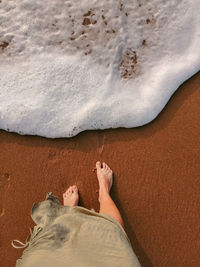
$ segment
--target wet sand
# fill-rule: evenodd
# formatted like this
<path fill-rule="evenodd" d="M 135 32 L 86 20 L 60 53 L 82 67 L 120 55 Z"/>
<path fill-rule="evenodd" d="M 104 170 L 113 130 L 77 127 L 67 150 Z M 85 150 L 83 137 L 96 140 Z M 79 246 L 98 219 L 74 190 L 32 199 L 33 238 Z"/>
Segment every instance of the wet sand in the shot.
<path fill-rule="evenodd" d="M 169 101 L 165 108 L 155 120 L 149 124 L 139 128 L 127 129 L 122 128 L 118 129 L 99 131 L 86 131 L 70 139 L 48 139 L 35 136 L 21 136 L 17 134 L 0 131 L 0 188 L 1 266 L 6 267 L 14 266 L 16 259 L 21 256 L 23 250 L 16 250 L 10 245 L 11 239 L 18 239 L 24 242 L 29 233 L 29 228 L 34 226 L 30 216 L 30 211 L 33 203 L 44 200 L 47 192 L 51 191 L 61 199 L 65 189 L 74 184 L 78 185 L 80 196 L 80 205 L 89 209 L 93 208 L 99 212 L 98 193 L 94 192 L 98 189 L 98 182 L 96 178 L 96 174 L 93 169 L 97 160 L 104 161 L 114 170 L 114 180 L 111 195 L 119 208 L 124 219 L 126 231 L 130 239 L 135 252 L 143 266 L 170 266 L 200 266 L 200 178 L 199 174 L 200 164 L 199 136 L 200 130 L 200 72 L 182 85 Z"/>

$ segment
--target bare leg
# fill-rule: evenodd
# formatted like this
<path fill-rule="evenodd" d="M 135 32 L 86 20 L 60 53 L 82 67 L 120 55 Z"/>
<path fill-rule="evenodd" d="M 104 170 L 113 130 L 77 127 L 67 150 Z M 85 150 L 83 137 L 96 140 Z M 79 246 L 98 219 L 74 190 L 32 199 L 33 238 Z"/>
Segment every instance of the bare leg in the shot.
<path fill-rule="evenodd" d="M 97 177 L 99 181 L 99 196 L 100 208 L 99 213 L 106 214 L 110 215 L 112 217 L 119 222 L 122 226 L 124 229 L 124 223 L 119 211 L 117 207 L 111 197 L 109 193 L 112 185 L 112 171 L 109 167 L 108 165 L 103 162 L 103 168 L 101 168 L 101 164 L 99 161 L 96 163 L 97 173 Z"/>

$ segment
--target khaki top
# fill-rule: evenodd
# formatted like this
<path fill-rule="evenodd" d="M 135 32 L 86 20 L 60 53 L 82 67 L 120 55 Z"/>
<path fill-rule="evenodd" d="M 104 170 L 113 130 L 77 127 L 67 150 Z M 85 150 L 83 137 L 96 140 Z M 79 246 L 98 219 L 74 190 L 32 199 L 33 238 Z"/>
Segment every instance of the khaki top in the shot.
<path fill-rule="evenodd" d="M 93 209 L 89 210 L 83 207 L 77 206 L 61 206 L 58 198 L 53 195 L 50 191 L 46 197 L 45 201 L 34 204 L 31 211 L 31 216 L 36 225 L 31 233 L 29 241 L 24 244 L 17 240 L 12 240 L 12 245 L 16 248 L 23 248 L 27 246 L 21 258 L 17 260 L 16 267 L 104 267 L 132 267 L 141 266 L 133 250 L 129 238 L 120 223 L 108 215 L 96 213 Z M 14 243 L 17 242 L 24 246 L 17 247 Z"/>

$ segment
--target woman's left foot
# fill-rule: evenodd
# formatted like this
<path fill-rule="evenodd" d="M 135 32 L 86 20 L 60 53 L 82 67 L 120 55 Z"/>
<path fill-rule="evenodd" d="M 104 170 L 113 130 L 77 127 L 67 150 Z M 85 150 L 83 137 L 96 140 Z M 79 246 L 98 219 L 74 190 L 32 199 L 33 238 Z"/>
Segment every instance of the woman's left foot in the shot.
<path fill-rule="evenodd" d="M 77 206 L 79 201 L 79 197 L 78 190 L 77 186 L 73 185 L 75 186 L 70 186 L 63 195 L 63 205 L 66 206 Z"/>

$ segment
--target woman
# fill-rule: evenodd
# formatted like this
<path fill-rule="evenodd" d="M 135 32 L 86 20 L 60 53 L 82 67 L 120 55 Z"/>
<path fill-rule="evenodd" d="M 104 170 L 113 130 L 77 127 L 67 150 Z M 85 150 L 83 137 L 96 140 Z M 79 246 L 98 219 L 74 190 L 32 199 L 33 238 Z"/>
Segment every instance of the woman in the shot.
<path fill-rule="evenodd" d="M 60 267 L 123 267 L 130 267 L 141 266 L 132 249 L 130 241 L 125 232 L 123 220 L 118 209 L 109 194 L 113 182 L 112 171 L 107 164 L 103 162 L 103 168 L 99 160 L 96 164 L 97 176 L 99 183 L 99 195 L 100 209 L 98 213 L 93 210 L 89 210 L 83 207 L 78 206 L 79 198 L 77 186 L 70 186 L 63 195 L 63 205 L 60 205 L 59 199 L 48 192 L 45 202 L 34 203 L 31 214 L 32 218 L 37 225 L 31 233 L 30 241 L 24 244 L 16 240 L 11 241 L 14 247 L 18 248 L 14 243 L 16 241 L 23 245 L 21 248 L 28 246 L 24 251 L 21 259 L 17 260 L 16 266 L 33 267 L 49 267 L 53 266 Z"/>

